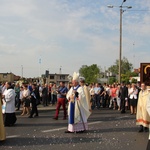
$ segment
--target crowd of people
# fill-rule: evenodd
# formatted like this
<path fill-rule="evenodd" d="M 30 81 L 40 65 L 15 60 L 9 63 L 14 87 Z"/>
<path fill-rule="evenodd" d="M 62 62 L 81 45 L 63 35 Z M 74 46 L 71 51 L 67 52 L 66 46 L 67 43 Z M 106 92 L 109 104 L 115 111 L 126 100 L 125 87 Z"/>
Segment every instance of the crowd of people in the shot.
<path fill-rule="evenodd" d="M 92 109 L 93 109 L 96 107 L 98 110 L 101 107 L 105 108 L 106 107 L 111 109 L 111 108 L 115 110 L 121 111 L 121 113 L 125 113 L 127 111 L 125 110 L 130 110 L 131 114 L 131 115 L 136 114 L 136 110 L 137 106 L 138 96 L 141 89 L 139 85 L 139 83 L 135 84 L 134 83 L 130 84 L 126 84 L 126 86 L 123 82 L 120 84 L 115 83 L 111 84 L 106 84 L 105 82 L 102 86 L 100 83 L 92 84 L 90 84 L 89 88 L 91 97 Z"/>
<path fill-rule="evenodd" d="M 58 86 L 54 83 L 40 85 L 40 84 L 31 83 L 27 84 L 23 83 L 20 85 L 19 83 L 13 84 L 7 81 L 5 84 L 1 84 L 0 91 L 0 95 L 1 101 L 0 106 L 4 114 L 4 126 L 13 126 L 17 119 L 14 111 L 19 111 L 22 104 L 22 111 L 21 116 L 28 115 L 29 118 L 38 117 L 38 112 L 37 105 L 42 104 L 44 108 L 49 105 L 52 106 L 56 104 L 56 112 L 53 119 L 58 120 L 60 107 L 62 106 L 64 114 L 63 118 L 64 120 L 68 118 L 68 129 L 65 133 L 83 132 L 88 129 L 87 120 L 93 110 L 96 109 L 107 108 L 116 110 L 121 113 L 126 113 L 127 110 L 130 110 L 130 114 L 136 116 L 136 124 L 140 126 L 139 132 L 149 132 L 150 116 L 150 88 L 143 83 L 142 84 L 138 83 L 126 84 L 123 82 L 120 84 L 116 83 L 110 84 L 91 83 L 90 85 L 85 84 L 85 79 L 74 73 L 73 77 L 72 82 L 67 85 L 62 81 Z M 2 120 L 3 117 L 0 112 L 0 119 Z M 1 123 L 0 128 L 4 128 Z M 3 135 L 0 139 L 5 139 Z M 66 111 L 68 107 L 68 112 Z"/>
<path fill-rule="evenodd" d="M 23 108 L 21 115 L 31 115 L 28 117 L 32 118 L 34 114 L 31 114 L 31 108 L 33 109 L 32 112 L 35 112 L 34 117 L 38 116 L 37 106 L 37 105 L 42 103 L 43 107 L 50 105 L 51 107 L 57 103 L 56 112 L 54 119 L 58 119 L 59 110 L 61 106 L 62 105 L 64 112 L 64 119 L 66 118 L 67 114 L 66 110 L 66 106 L 67 102 L 66 95 L 69 89 L 73 86 L 70 82 L 67 86 L 64 82 L 60 82 L 59 86 L 54 83 L 40 85 L 40 84 L 31 83 L 27 84 L 23 83 L 20 86 L 19 83 L 13 84 L 9 83 L 11 82 L 5 82 L 8 83 L 11 89 L 14 89 L 15 93 L 15 103 L 16 111 L 20 110 L 21 104 Z M 108 84 L 104 83 L 103 85 L 99 83 L 92 83 L 88 85 L 85 84 L 90 94 L 90 105 L 92 110 L 96 108 L 98 109 L 103 108 L 107 108 L 117 110 L 121 112 L 125 114 L 126 110 L 130 110 L 131 115 L 135 114 L 136 116 L 137 110 L 137 105 L 138 101 L 139 93 L 141 89 L 139 81 L 136 85 L 135 83 L 130 84 L 126 84 L 126 86 L 123 82 L 120 84 L 115 83 L 111 84 Z M 2 96 L 7 86 L 7 84 L 3 84 L 2 83 L 1 88 Z"/>

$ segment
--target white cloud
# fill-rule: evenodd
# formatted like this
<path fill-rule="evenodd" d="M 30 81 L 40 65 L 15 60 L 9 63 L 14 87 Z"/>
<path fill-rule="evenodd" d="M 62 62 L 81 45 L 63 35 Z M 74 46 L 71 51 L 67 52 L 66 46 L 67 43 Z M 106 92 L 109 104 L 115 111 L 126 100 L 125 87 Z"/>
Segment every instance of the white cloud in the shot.
<path fill-rule="evenodd" d="M 47 0 L 43 1 L 37 0 L 30 1 L 24 0 L 4 1 L 0 0 L 1 3 L 0 8 L 0 32 L 2 33 L 0 39 L 0 47 L 1 55 L 3 55 L 2 61 L 4 61 L 5 57 L 9 58 L 9 62 L 13 62 L 13 65 L 7 67 L 5 70 L 11 70 L 15 73 L 21 75 L 20 65 L 24 65 L 24 76 L 39 76 L 39 66 L 38 61 L 40 57 L 42 59 L 41 70 L 43 74 L 48 67 L 52 73 L 59 72 L 59 67 L 62 66 L 63 73 L 71 73 L 79 69 L 84 64 L 90 65 L 96 63 L 103 67 L 113 64 L 116 58 L 118 58 L 119 48 L 119 9 L 117 8 L 111 9 L 107 8 L 107 4 L 111 4 L 111 0 L 104 1 L 88 0 L 88 4 L 86 0 L 77 1 L 61 0 Z M 135 52 L 131 52 L 133 46 L 133 42 L 135 42 L 136 48 L 136 58 L 141 56 L 148 60 L 148 42 L 150 30 L 149 23 L 150 25 L 149 12 L 132 12 L 126 11 L 123 15 L 123 54 L 131 60 Z M 146 9 L 150 8 L 149 0 L 144 0 L 142 1 L 138 0 L 134 2 L 130 0 L 126 4 L 133 5 L 137 9 Z M 120 2 L 114 2 L 112 3 L 118 5 Z M 145 50 L 141 55 L 141 48 Z"/>

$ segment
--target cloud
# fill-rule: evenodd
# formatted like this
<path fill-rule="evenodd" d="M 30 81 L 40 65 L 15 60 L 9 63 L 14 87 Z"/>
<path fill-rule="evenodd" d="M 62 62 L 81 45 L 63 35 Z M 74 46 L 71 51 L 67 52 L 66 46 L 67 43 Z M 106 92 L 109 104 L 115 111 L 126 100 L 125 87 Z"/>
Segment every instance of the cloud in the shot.
<path fill-rule="evenodd" d="M 107 5 L 111 4 L 111 0 L 104 1 L 88 0 L 75 1 L 65 0 L 45 0 L 44 2 L 39 0 L 35 1 L 18 0 L 10 1 L 1 1 L 0 10 L 0 21 L 1 19 L 0 30 L 1 34 L 0 41 L 1 55 L 3 55 L 2 61 L 4 61 L 7 56 L 10 62 L 14 62 L 10 69 L 9 64 L 6 70 L 14 70 L 15 74 L 20 74 L 20 64 L 24 66 L 24 76 L 39 76 L 39 65 L 38 60 L 42 58 L 41 68 L 41 72 L 45 72 L 48 67 L 51 73 L 59 72 L 59 67 L 62 66 L 63 73 L 71 73 L 79 69 L 83 65 L 89 65 L 96 63 L 101 66 L 109 67 L 118 58 L 119 48 L 119 8 L 109 9 Z M 136 50 L 136 58 L 140 57 L 140 55 L 147 59 L 149 47 L 148 41 L 150 29 L 149 26 L 150 21 L 149 16 L 149 12 L 135 12 L 125 11 L 123 15 L 123 53 L 127 58 L 131 59 L 134 54 L 133 49 L 133 42 L 135 42 Z M 134 6 L 134 9 L 149 9 L 150 5 L 148 0 L 144 0 L 142 1 L 138 0 L 134 2 L 130 0 L 125 3 Z M 119 5 L 119 1 L 112 3 L 115 5 Z M 141 49 L 144 49 L 144 53 L 140 53 Z"/>

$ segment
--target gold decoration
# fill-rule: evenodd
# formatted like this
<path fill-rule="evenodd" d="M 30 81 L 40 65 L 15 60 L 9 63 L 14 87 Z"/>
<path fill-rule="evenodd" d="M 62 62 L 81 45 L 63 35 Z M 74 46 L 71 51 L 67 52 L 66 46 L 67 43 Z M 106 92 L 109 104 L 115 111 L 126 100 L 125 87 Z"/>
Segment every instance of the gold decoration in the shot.
<path fill-rule="evenodd" d="M 150 65 L 147 65 L 144 69 L 144 73 L 147 74 L 147 68 L 150 68 Z"/>

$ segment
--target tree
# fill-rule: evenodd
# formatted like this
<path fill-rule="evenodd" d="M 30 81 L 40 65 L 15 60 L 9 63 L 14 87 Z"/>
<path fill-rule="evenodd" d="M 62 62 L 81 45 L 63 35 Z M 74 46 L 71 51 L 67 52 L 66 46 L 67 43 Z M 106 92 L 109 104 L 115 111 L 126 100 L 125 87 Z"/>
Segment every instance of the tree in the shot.
<path fill-rule="evenodd" d="M 138 73 L 127 71 L 129 72 L 125 72 L 127 73 L 121 75 L 122 82 L 123 80 L 125 83 L 129 83 L 130 77 L 134 77 L 138 76 Z M 137 82 L 134 80 L 130 82 L 135 82 L 133 83 Z"/>
<path fill-rule="evenodd" d="M 132 78 L 131 83 L 137 83 L 137 79 Z"/>
<path fill-rule="evenodd" d="M 99 67 L 95 64 L 94 64 L 90 66 L 84 65 L 79 69 L 79 72 L 81 76 L 85 77 L 86 82 L 89 83 L 97 82 L 97 80 L 99 76 L 100 71 Z"/>
<path fill-rule="evenodd" d="M 110 84 L 114 84 L 112 83 L 116 82 L 116 78 L 114 77 L 109 77 L 108 80 L 109 80 L 108 83 Z"/>
<path fill-rule="evenodd" d="M 121 74 L 126 74 L 127 72 L 131 72 L 132 68 L 133 70 L 133 65 L 130 63 L 129 62 L 127 58 L 123 57 L 123 59 L 121 61 Z M 108 70 L 113 73 L 117 75 L 119 71 L 119 61 L 118 58 L 115 62 L 115 64 L 109 67 Z"/>
<path fill-rule="evenodd" d="M 121 81 L 125 81 L 123 82 L 128 83 L 132 72 L 131 72 L 133 68 L 133 65 L 130 63 L 129 62 L 127 58 L 123 57 L 123 59 L 121 61 Z M 118 75 L 119 69 L 119 60 L 116 60 L 114 65 L 111 66 L 107 69 L 114 74 Z"/>

